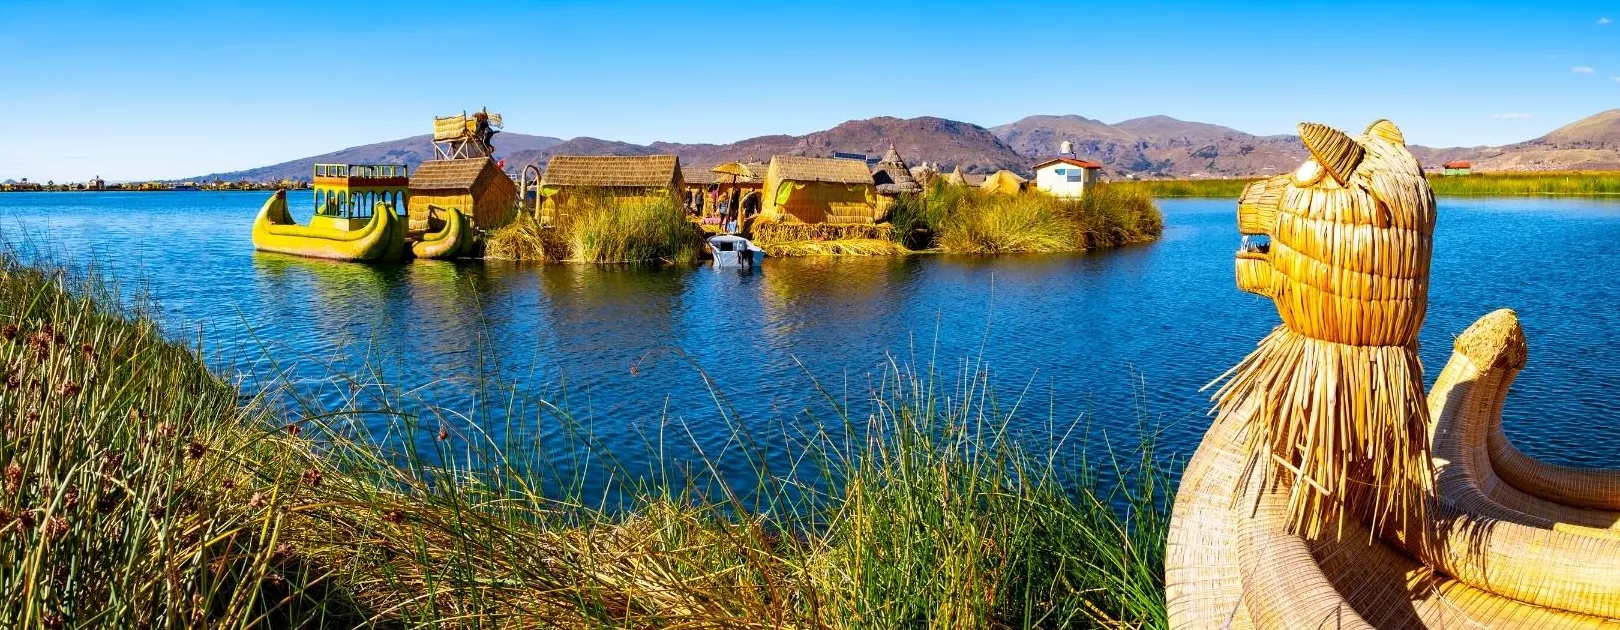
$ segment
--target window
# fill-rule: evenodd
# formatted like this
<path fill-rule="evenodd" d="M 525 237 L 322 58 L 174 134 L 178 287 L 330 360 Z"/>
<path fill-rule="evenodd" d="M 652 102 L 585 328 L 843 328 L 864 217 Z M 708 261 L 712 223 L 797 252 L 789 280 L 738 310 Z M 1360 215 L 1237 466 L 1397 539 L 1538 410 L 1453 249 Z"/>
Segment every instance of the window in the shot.
<path fill-rule="evenodd" d="M 1067 170 L 1063 168 L 1058 168 L 1054 171 L 1057 176 L 1063 176 L 1067 175 Z"/>
<path fill-rule="evenodd" d="M 1073 183 L 1083 182 L 1083 169 L 1069 169 L 1067 177 L 1067 181 Z"/>

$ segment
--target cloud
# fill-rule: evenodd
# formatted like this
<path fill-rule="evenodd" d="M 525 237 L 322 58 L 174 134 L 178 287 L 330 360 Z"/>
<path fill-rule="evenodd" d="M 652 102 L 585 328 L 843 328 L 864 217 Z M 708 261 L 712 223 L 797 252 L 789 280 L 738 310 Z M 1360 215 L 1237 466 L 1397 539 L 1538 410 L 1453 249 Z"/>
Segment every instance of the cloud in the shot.
<path fill-rule="evenodd" d="M 1595 73 L 1595 69 L 1589 66 L 1575 66 L 1570 69 L 1571 73 L 1586 75 L 1590 75 Z"/>
<path fill-rule="evenodd" d="M 1600 17 L 1597 21 L 1597 25 L 1608 25 L 1612 22 L 1610 18 L 1606 17 Z"/>
<path fill-rule="evenodd" d="M 1518 112 L 1508 112 L 1506 113 L 1500 113 L 1492 114 L 1491 118 L 1495 120 L 1519 120 L 1530 119 L 1534 117 L 1534 115 L 1530 113 Z"/>

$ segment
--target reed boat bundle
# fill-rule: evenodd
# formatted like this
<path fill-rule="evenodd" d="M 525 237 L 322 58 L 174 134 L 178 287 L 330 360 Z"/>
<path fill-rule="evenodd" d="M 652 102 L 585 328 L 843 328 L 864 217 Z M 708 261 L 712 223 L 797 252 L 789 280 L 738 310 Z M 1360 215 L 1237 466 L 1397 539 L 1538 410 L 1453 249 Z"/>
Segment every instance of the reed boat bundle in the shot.
<path fill-rule="evenodd" d="M 1165 572 L 1172 628 L 1462 628 L 1620 628 L 1620 471 L 1585 470 L 1542 464 L 1514 448 L 1501 431 L 1501 413 L 1510 384 L 1526 363 L 1527 349 L 1516 316 L 1506 309 L 1483 317 L 1456 340 L 1452 357 L 1425 400 L 1415 349 L 1425 307 L 1434 202 L 1396 128 L 1381 120 L 1357 138 L 1308 124 L 1300 129 L 1313 158 L 1295 174 L 1251 184 L 1239 204 L 1240 232 L 1271 237 L 1271 243 L 1238 252 L 1238 285 L 1273 298 L 1284 323 L 1233 371 L 1217 395 L 1217 418 L 1186 469 L 1174 507 Z"/>

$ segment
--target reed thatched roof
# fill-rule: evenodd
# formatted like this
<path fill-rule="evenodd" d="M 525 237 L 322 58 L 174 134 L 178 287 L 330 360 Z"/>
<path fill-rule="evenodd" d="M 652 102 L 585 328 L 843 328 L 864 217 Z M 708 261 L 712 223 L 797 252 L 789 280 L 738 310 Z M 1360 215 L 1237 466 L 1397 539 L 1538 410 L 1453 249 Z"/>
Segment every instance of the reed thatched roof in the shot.
<path fill-rule="evenodd" d="M 716 181 L 723 183 L 756 184 L 763 183 L 769 167 L 768 163 L 750 162 L 732 162 L 716 166 L 711 170 L 716 176 Z"/>
<path fill-rule="evenodd" d="M 873 178 L 864 162 L 856 160 L 777 155 L 772 157 L 772 166 L 778 178 L 784 180 L 808 182 L 822 182 L 852 184 L 873 184 Z"/>
<path fill-rule="evenodd" d="M 422 162 L 410 176 L 409 187 L 413 190 L 452 190 L 471 189 L 477 184 L 479 179 L 489 173 L 505 176 L 492 159 L 486 157 L 475 159 L 434 160 Z"/>
<path fill-rule="evenodd" d="M 681 171 L 677 155 L 654 155 L 650 156 L 553 156 L 549 161 L 542 179 L 542 186 L 621 187 L 652 188 L 673 186 L 681 179 Z"/>
<path fill-rule="evenodd" d="M 684 183 L 688 185 L 705 185 L 714 184 L 721 180 L 721 176 L 707 168 L 683 166 L 681 170 Z"/>
<path fill-rule="evenodd" d="M 891 144 L 886 154 L 879 163 L 877 168 L 872 174 L 878 192 L 884 194 L 918 193 L 922 191 L 922 186 L 912 174 L 911 170 L 901 158 L 895 147 Z"/>
<path fill-rule="evenodd" d="M 1048 166 L 1060 163 L 1080 167 L 1087 169 L 1099 169 L 1104 168 L 1103 164 L 1087 160 L 1067 157 L 1054 157 L 1042 161 L 1036 164 L 1032 169 L 1039 170 Z"/>

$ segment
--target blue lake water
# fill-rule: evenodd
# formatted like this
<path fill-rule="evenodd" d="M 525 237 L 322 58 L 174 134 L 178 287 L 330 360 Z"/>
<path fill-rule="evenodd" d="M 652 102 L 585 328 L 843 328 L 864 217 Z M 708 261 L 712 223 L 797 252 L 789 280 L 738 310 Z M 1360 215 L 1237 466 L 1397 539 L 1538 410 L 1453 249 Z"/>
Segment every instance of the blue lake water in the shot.
<path fill-rule="evenodd" d="M 1079 421 L 1133 442 L 1142 407 L 1164 430 L 1161 448 L 1186 454 L 1207 426 L 1208 395 L 1196 391 L 1240 359 L 1278 320 L 1269 301 L 1236 291 L 1233 284 L 1234 202 L 1230 199 L 1161 201 L 1167 227 L 1161 242 L 1100 253 L 1049 256 L 772 259 L 752 273 L 703 267 L 645 268 L 470 262 L 424 262 L 374 266 L 324 262 L 253 252 L 248 229 L 264 193 L 176 193 L 0 194 L 0 238 L 32 256 L 78 265 L 89 262 L 155 300 L 159 318 L 177 339 L 204 339 L 211 359 L 252 386 L 279 370 L 325 405 L 337 405 L 347 391 L 333 375 L 381 364 L 390 380 L 449 410 L 469 410 L 474 375 L 513 384 L 525 394 L 563 400 L 609 448 L 638 444 L 650 426 L 678 426 L 711 455 L 724 448 L 731 430 L 721 419 L 722 399 L 748 428 L 769 432 L 827 417 L 827 403 L 812 385 L 813 376 L 835 397 L 862 397 L 889 361 L 935 363 L 948 382 L 981 356 L 1004 403 L 1023 395 L 1017 416 L 1030 427 Z M 1620 466 L 1620 202 L 1537 199 L 1441 199 L 1430 306 L 1421 352 L 1431 381 L 1450 352 L 1451 339 L 1476 318 L 1500 306 L 1519 310 L 1532 348 L 1529 367 L 1516 383 L 1506 411 L 1509 434 L 1528 452 L 1563 464 Z M 294 207 L 309 207 L 308 192 L 294 195 Z"/>

